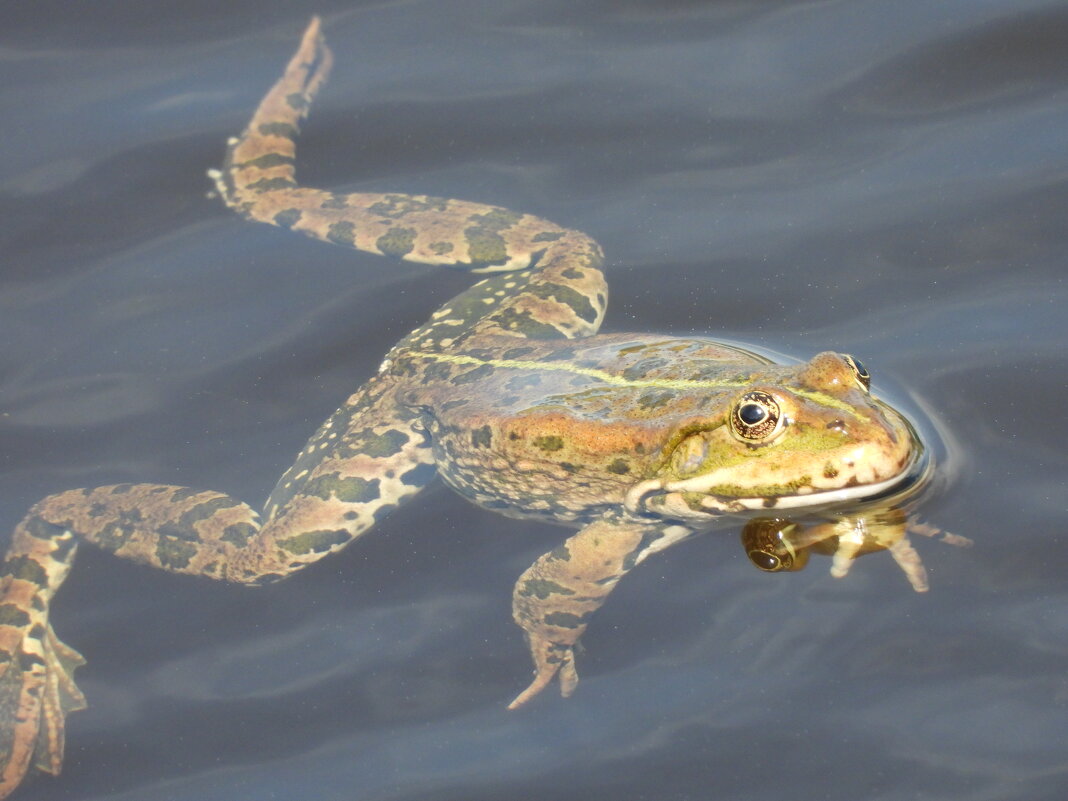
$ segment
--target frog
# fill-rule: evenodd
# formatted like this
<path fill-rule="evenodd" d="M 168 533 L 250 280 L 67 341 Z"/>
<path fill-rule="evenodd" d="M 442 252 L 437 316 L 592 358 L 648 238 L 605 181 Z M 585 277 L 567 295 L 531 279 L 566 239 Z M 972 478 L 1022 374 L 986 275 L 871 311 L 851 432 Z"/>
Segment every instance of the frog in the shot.
<path fill-rule="evenodd" d="M 555 682 L 565 697 L 577 686 L 576 652 L 591 617 L 623 577 L 648 558 L 727 519 L 754 513 L 774 520 L 793 511 L 832 508 L 892 491 L 913 479 L 926 450 L 907 416 L 871 393 L 871 377 L 859 360 L 830 350 L 798 363 L 781 363 L 747 348 L 706 337 L 599 331 L 608 301 L 601 246 L 588 234 L 494 205 L 415 194 L 328 191 L 300 185 L 295 176 L 298 131 L 333 64 L 319 18 L 312 18 L 282 76 L 265 95 L 242 133 L 228 140 L 224 164 L 209 174 L 223 203 L 242 217 L 383 257 L 470 271 L 480 277 L 389 350 L 378 369 L 315 431 L 259 510 L 224 492 L 157 483 L 126 483 L 57 492 L 36 503 L 16 526 L 0 571 L 0 798 L 9 794 L 32 769 L 56 775 L 62 766 L 66 715 L 87 703 L 72 678 L 83 657 L 56 637 L 48 610 L 82 543 L 162 570 L 251 586 L 272 584 L 344 548 L 438 478 L 471 503 L 507 518 L 540 520 L 574 532 L 521 573 L 512 592 L 513 618 L 524 634 L 534 667 L 533 679 L 507 706 L 518 709 Z M 765 540 L 778 524 L 760 524 Z"/>

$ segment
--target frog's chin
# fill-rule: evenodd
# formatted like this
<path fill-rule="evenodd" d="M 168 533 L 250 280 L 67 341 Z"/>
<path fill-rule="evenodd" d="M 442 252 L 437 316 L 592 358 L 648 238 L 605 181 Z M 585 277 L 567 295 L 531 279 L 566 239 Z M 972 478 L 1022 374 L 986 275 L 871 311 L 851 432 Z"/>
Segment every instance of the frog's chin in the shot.
<path fill-rule="evenodd" d="M 806 488 L 795 494 L 785 494 L 751 497 L 734 497 L 708 493 L 706 488 L 701 486 L 701 479 L 677 480 L 650 479 L 637 484 L 630 489 L 625 497 L 624 507 L 633 514 L 653 514 L 691 518 L 759 510 L 811 508 L 872 499 L 892 494 L 905 487 L 914 485 L 929 473 L 930 464 L 925 452 L 913 454 L 896 474 L 888 478 L 844 487 L 821 489 Z"/>

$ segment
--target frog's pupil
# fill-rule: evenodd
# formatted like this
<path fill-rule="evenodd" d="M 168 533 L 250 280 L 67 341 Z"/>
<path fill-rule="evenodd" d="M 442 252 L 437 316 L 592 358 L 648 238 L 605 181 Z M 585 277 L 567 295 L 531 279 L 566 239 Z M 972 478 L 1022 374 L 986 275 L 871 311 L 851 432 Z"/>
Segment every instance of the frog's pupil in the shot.
<path fill-rule="evenodd" d="M 853 361 L 858 374 L 862 377 L 868 377 L 868 372 L 862 362 L 854 358 Z"/>
<path fill-rule="evenodd" d="M 756 425 L 765 419 L 767 415 L 766 409 L 757 404 L 749 403 L 741 406 L 738 413 L 740 419 L 747 425 Z"/>

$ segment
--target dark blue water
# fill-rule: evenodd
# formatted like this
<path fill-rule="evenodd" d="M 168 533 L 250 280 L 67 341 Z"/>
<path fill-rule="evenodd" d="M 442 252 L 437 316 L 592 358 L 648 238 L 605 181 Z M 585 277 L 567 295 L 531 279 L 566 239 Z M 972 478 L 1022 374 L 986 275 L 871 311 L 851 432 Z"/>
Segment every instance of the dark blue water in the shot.
<path fill-rule="evenodd" d="M 148 480 L 220 489 L 257 503 L 314 429 L 376 366 L 386 349 L 468 282 L 467 276 L 385 262 L 242 221 L 205 196 L 205 176 L 288 58 L 312 10 L 322 12 L 338 64 L 300 143 L 301 179 L 333 188 L 422 192 L 501 204 L 592 233 L 608 251 L 613 299 L 605 329 L 717 334 L 803 358 L 827 348 L 857 353 L 887 392 L 943 439 L 942 484 L 921 511 L 934 524 L 976 540 L 969 550 L 919 540 L 933 590 L 914 595 L 887 555 L 864 557 L 846 580 L 830 579 L 825 559 L 801 573 L 768 577 L 749 566 L 733 529 L 696 539 L 649 560 L 619 587 L 586 634 L 579 692 L 567 702 L 548 694 L 517 714 L 502 707 L 529 679 L 527 656 L 508 609 L 512 581 L 565 532 L 491 516 L 435 488 L 352 547 L 279 585 L 254 591 L 164 574 L 84 550 L 52 613 L 58 634 L 90 659 L 78 675 L 91 707 L 71 717 L 64 774 L 25 786 L 17 798 L 68 799 L 652 799 L 1059 801 L 1068 796 L 1068 424 L 1063 413 L 1068 367 L 1068 7 L 1054 0 L 750 2 L 280 2 L 39 4 L 7 9 L 0 35 L 0 215 L 0 514 L 8 530 L 37 498 L 62 488 Z"/>

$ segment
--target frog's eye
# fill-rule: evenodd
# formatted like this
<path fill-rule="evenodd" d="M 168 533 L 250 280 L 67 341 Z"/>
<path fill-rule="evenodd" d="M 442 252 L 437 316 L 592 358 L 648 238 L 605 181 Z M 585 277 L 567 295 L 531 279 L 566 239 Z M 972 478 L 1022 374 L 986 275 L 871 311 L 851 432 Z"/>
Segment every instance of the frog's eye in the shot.
<path fill-rule="evenodd" d="M 766 392 L 754 390 L 747 393 L 738 400 L 732 410 L 730 418 L 730 426 L 733 433 L 745 442 L 753 443 L 769 441 L 782 430 L 784 419 L 778 403 L 773 396 Z"/>
<path fill-rule="evenodd" d="M 857 381 L 866 391 L 870 390 L 870 375 L 862 362 L 849 355 L 844 355 L 843 358 L 850 367 Z"/>

